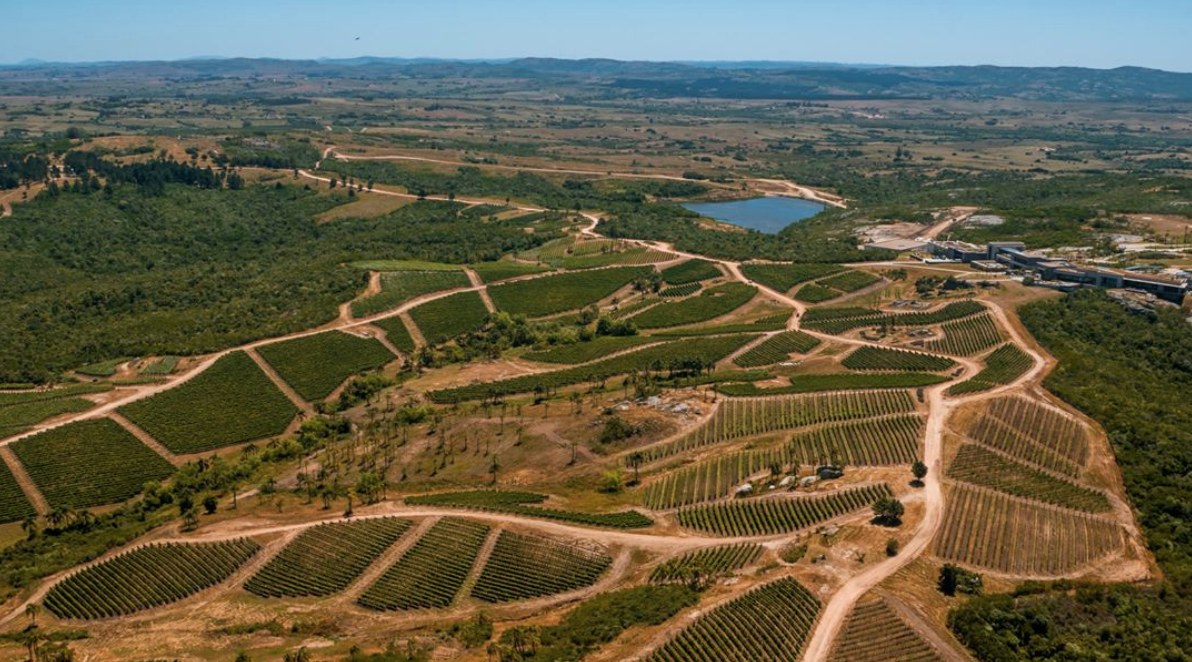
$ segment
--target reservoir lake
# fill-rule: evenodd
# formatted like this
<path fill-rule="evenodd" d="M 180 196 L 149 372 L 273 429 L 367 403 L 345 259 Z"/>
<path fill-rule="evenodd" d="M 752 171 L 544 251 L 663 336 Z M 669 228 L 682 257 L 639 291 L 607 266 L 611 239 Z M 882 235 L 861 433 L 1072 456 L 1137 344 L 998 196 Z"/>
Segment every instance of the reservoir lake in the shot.
<path fill-rule="evenodd" d="M 768 196 L 749 199 L 721 202 L 683 203 L 683 207 L 707 217 L 739 226 L 773 234 L 793 223 L 800 221 L 817 214 L 826 207 L 822 204 L 802 199 L 777 196 Z"/>

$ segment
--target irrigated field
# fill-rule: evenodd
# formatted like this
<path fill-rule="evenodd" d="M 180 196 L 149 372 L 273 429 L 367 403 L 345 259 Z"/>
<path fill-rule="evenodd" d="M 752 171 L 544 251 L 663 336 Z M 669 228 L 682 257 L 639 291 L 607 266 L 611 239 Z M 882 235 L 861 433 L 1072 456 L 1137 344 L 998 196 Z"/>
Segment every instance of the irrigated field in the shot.
<path fill-rule="evenodd" d="M 473 597 L 488 603 L 500 603 L 568 592 L 593 584 L 612 562 L 605 550 L 582 546 L 578 543 L 502 531 L 499 536 L 489 558 L 471 591 Z"/>
<path fill-rule="evenodd" d="M 160 480 L 173 473 L 174 467 L 117 423 L 107 418 L 72 423 L 17 441 L 11 447 L 38 488 L 52 506 L 83 508 L 118 502 L 138 494 L 146 482 Z"/>
<path fill-rule="evenodd" d="M 296 392 L 305 399 L 313 402 L 323 400 L 348 378 L 354 374 L 382 366 L 396 358 L 378 340 L 336 331 L 260 346 L 257 351 Z M 435 274 L 449 272 L 426 272 Z"/>
<path fill-rule="evenodd" d="M 247 354 L 237 351 L 223 357 L 205 371 L 184 384 L 149 398 L 126 405 L 120 409 L 121 413 L 175 453 L 194 453 L 279 434 L 283 432 L 298 411 L 259 368 Z"/>
<path fill-rule="evenodd" d="M 531 317 L 539 317 L 582 308 L 606 298 L 637 278 L 644 277 L 652 270 L 647 267 L 618 267 L 553 275 L 490 287 L 489 294 L 498 309 L 513 314 L 521 314 Z"/>
<path fill-rule="evenodd" d="M 819 611 L 819 601 L 793 578 L 782 578 L 754 589 L 743 596 L 710 611 L 647 657 L 650 662 L 705 662 L 724 660 L 766 660 L 772 662 L 797 662 Z"/>
<path fill-rule="evenodd" d="M 409 314 L 428 343 L 437 344 L 480 328 L 488 317 L 488 311 L 478 292 L 462 292 L 424 303 L 410 309 Z"/>
<path fill-rule="evenodd" d="M 364 317 L 397 307 L 401 304 L 416 297 L 433 292 L 470 286 L 470 282 L 466 274 L 461 271 L 399 271 L 381 273 L 381 291 L 375 295 L 352 302 L 351 306 L 353 317 Z"/>
<path fill-rule="evenodd" d="M 44 598 L 44 607 L 59 618 L 94 619 L 125 615 L 175 602 L 225 580 L 259 550 L 259 545 L 250 539 L 242 538 L 224 542 L 200 544 L 169 543 L 144 546 L 75 573 L 56 585 Z"/>
<path fill-rule="evenodd" d="M 388 517 L 362 520 L 321 524 L 304 531 L 245 584 L 245 590 L 263 597 L 292 597 L 325 596 L 342 591 L 409 528 L 410 520 Z"/>
<path fill-rule="evenodd" d="M 935 553 L 943 559 L 1014 575 L 1037 576 L 1055 576 L 1068 574 L 1122 549 L 1124 542 L 1124 529 L 1114 521 L 1004 495 L 992 490 L 955 483 L 948 491 L 943 524 L 935 542 Z"/>
<path fill-rule="evenodd" d="M 859 487 L 843 489 L 813 496 L 748 498 L 685 508 L 678 511 L 676 517 L 681 526 L 714 535 L 738 537 L 790 533 L 843 515 L 870 507 L 877 499 L 892 495 L 886 484 L 872 484 Z"/>
<path fill-rule="evenodd" d="M 359 605 L 376 610 L 399 610 L 445 608 L 451 604 L 469 572 L 490 531 L 485 525 L 461 519 L 443 518 L 429 530 L 358 599 Z"/>

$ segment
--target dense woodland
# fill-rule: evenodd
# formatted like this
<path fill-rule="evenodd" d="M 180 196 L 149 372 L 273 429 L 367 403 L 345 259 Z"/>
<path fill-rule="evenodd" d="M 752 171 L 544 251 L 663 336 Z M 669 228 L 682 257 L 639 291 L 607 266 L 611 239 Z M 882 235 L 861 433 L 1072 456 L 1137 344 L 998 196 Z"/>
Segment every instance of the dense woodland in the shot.
<path fill-rule="evenodd" d="M 1165 575 L 1157 586 L 1026 586 L 1016 594 L 973 599 L 950 615 L 950 625 L 981 660 L 996 662 L 1041 659 L 1078 660 L 1192 660 L 1192 480 L 1192 327 L 1175 311 L 1146 314 L 1130 312 L 1099 291 L 1089 289 L 1058 300 L 1030 304 L 1020 311 L 1025 325 L 1060 362 L 1046 382 L 1051 390 L 1098 421 L 1107 430 L 1132 503 L 1138 512 L 1150 548 Z"/>

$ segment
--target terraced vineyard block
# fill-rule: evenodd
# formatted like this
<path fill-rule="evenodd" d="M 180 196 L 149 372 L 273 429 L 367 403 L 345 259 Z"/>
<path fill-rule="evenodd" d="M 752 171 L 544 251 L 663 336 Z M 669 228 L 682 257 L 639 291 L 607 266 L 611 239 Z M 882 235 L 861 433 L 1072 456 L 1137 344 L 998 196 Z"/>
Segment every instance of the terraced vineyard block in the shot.
<path fill-rule="evenodd" d="M 342 591 L 411 526 L 409 520 L 387 517 L 353 521 L 320 524 L 304 531 L 245 584 L 245 590 L 262 597 L 295 597 L 326 596 Z"/>
<path fill-rule="evenodd" d="M 47 501 L 55 507 L 85 508 L 122 501 L 140 493 L 145 483 L 164 479 L 174 472 L 174 467 L 117 423 L 108 418 L 74 422 L 12 443 L 12 449 Z"/>
<path fill-rule="evenodd" d="M 138 548 L 72 574 L 52 588 L 43 601 L 45 608 L 59 618 L 80 619 L 97 619 L 126 615 L 175 602 L 222 582 L 258 552 L 260 546 L 249 538 L 213 543 L 191 544 L 182 543 L 154 544 Z"/>
<path fill-rule="evenodd" d="M 936 649 L 896 614 L 894 610 L 882 600 L 856 604 L 841 633 L 831 658 L 832 662 L 935 662 L 943 658 Z"/>
<path fill-rule="evenodd" d="M 946 392 L 950 395 L 960 395 L 988 390 L 1011 383 L 1030 370 L 1033 365 L 1033 358 L 1013 343 L 1006 343 L 991 353 L 985 360 L 986 367 L 969 379 L 951 386 Z"/>
<path fill-rule="evenodd" d="M 721 536 L 735 536 L 769 535 L 794 532 L 845 514 L 868 508 L 877 500 L 892 495 L 886 484 L 874 484 L 856 488 L 843 489 L 817 496 L 742 499 L 682 509 L 677 514 L 677 521 L 686 528 Z"/>
<path fill-rule="evenodd" d="M 793 578 L 783 578 L 749 591 L 745 595 L 712 610 L 655 651 L 646 659 L 650 662 L 703 662 L 713 660 L 764 660 L 772 662 L 798 662 L 820 608 L 818 600 Z"/>
<path fill-rule="evenodd" d="M 483 325 L 489 314 L 479 294 L 471 291 L 454 294 L 418 305 L 410 310 L 409 314 L 427 342 L 431 344 L 437 344 L 478 329 Z"/>
<path fill-rule="evenodd" d="M 671 286 L 694 283 L 723 276 L 722 272 L 711 262 L 699 259 L 691 259 L 677 265 L 662 270 L 661 274 L 664 281 Z"/>
<path fill-rule="evenodd" d="M 1015 496 L 1033 499 L 1060 506 L 1088 512 L 1103 512 L 1110 509 L 1110 503 L 1103 492 L 1054 477 L 1043 472 L 1006 458 L 977 444 L 964 444 L 948 469 L 947 475 L 951 478 L 994 489 Z"/>
<path fill-rule="evenodd" d="M 597 549 L 535 535 L 525 535 L 507 531 L 502 531 L 484 568 L 471 592 L 472 596 L 485 602 L 500 603 L 568 592 L 593 584 L 610 565 L 612 560 L 603 549 Z"/>
<path fill-rule="evenodd" d="M 149 398 L 120 407 L 120 413 L 132 421 L 173 452 L 181 454 L 199 452 L 281 434 L 299 411 L 276 387 L 249 356 L 239 350 L 224 356 L 202 373 L 181 385 Z"/>
<path fill-rule="evenodd" d="M 930 372 L 939 372 L 953 368 L 956 364 L 951 359 L 915 352 L 896 349 L 889 349 L 870 346 L 863 346 L 854 351 L 841 362 L 843 366 L 851 370 L 913 371 Z"/>
<path fill-rule="evenodd" d="M 337 331 L 333 331 L 258 347 L 257 351 L 290 386 L 305 400 L 314 402 L 323 400 L 352 375 L 383 366 L 396 358 L 379 341 Z M 427 272 L 432 273 L 452 273 L 448 272 Z"/>
<path fill-rule="evenodd" d="M 833 264 L 819 264 L 752 263 L 740 265 L 741 272 L 746 277 L 779 292 L 786 292 L 798 284 L 843 271 L 844 268 Z"/>
<path fill-rule="evenodd" d="M 352 302 L 351 309 L 354 317 L 364 317 L 395 308 L 408 301 L 424 294 L 451 289 L 469 287 L 471 283 L 466 274 L 459 270 L 451 271 L 407 271 L 385 272 L 381 274 L 381 291 L 375 295 Z"/>
<path fill-rule="evenodd" d="M 678 326 L 711 320 L 727 314 L 749 302 L 757 294 L 757 289 L 751 286 L 735 282 L 721 285 L 704 290 L 701 294 L 675 302 L 665 302 L 646 310 L 630 319 L 640 328 L 645 329 Z"/>
<path fill-rule="evenodd" d="M 500 310 L 529 317 L 539 317 L 583 308 L 609 296 L 637 278 L 646 276 L 652 269 L 645 267 L 617 267 L 554 275 L 489 287 L 489 293 L 496 307 Z"/>
<path fill-rule="evenodd" d="M 433 526 L 358 599 L 360 606 L 380 611 L 443 608 L 450 606 L 469 572 L 490 531 L 488 526 L 462 519 L 444 518 Z"/>
<path fill-rule="evenodd" d="M 669 560 L 655 568 L 650 575 L 650 582 L 656 583 L 687 582 L 691 572 L 696 571 L 703 577 L 716 577 L 724 575 L 756 562 L 763 552 L 763 547 L 758 544 L 743 543 L 709 548 L 687 553 Z"/>
<path fill-rule="evenodd" d="M 1003 335 L 991 314 L 982 314 L 967 319 L 943 324 L 941 328 L 944 334 L 943 338 L 927 342 L 924 347 L 930 351 L 963 356 L 971 356 L 1003 342 Z"/>
<path fill-rule="evenodd" d="M 813 336 L 800 331 L 787 331 L 775 335 L 748 351 L 737 357 L 734 361 L 738 366 L 746 368 L 770 365 L 787 360 L 792 353 L 806 354 L 819 345 L 821 341 Z"/>
<path fill-rule="evenodd" d="M 29 516 L 36 515 L 35 510 L 26 497 L 11 471 L 6 463 L 0 461 L 0 523 L 4 523 L 20 521 Z"/>

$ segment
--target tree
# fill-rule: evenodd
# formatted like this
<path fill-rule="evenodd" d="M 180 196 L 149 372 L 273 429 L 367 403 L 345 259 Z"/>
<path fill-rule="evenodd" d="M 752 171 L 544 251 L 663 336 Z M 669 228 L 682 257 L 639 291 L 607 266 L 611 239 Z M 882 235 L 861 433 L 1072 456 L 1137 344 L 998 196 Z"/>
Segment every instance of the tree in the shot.
<path fill-rule="evenodd" d="M 638 451 L 631 454 L 628 459 L 628 462 L 634 472 L 634 478 L 631 485 L 636 485 L 640 484 L 640 477 L 639 470 L 641 465 L 644 461 L 645 457 L 643 453 Z"/>
<path fill-rule="evenodd" d="M 888 538 L 885 549 L 887 556 L 892 557 L 897 555 L 900 550 L 900 544 L 897 538 Z"/>
<path fill-rule="evenodd" d="M 41 612 L 41 605 L 35 602 L 31 602 L 26 605 L 25 612 L 32 626 L 36 626 L 37 617 Z"/>
<path fill-rule="evenodd" d="M 875 515 L 874 522 L 881 525 L 888 526 L 897 526 L 901 524 L 901 517 L 904 512 L 904 506 L 900 501 L 894 498 L 881 498 L 874 502 L 872 507 Z"/>
<path fill-rule="evenodd" d="M 206 514 L 211 515 L 217 511 L 218 505 L 218 499 L 213 495 L 208 495 L 203 500 L 202 504 Z"/>
<path fill-rule="evenodd" d="M 497 482 L 498 473 L 501 468 L 497 455 L 494 454 L 488 470 L 492 477 L 491 482 L 494 486 Z"/>
<path fill-rule="evenodd" d="M 928 467 L 923 461 L 916 461 L 912 466 L 912 473 L 915 479 L 911 484 L 917 487 L 921 487 L 923 484 L 923 480 L 928 473 Z"/>
<path fill-rule="evenodd" d="M 620 471 L 616 469 L 612 469 L 603 474 L 600 487 L 600 492 L 613 493 L 621 492 L 623 482 L 622 475 Z"/>

